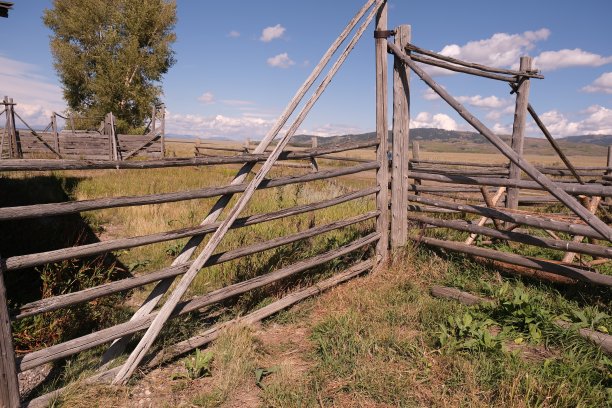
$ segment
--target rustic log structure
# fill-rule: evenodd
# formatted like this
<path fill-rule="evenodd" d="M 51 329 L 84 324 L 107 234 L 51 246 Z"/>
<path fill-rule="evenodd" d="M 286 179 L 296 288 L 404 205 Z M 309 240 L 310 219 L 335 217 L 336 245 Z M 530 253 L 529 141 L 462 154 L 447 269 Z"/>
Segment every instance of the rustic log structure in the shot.
<path fill-rule="evenodd" d="M 0 221 L 22 220 L 131 206 L 148 205 L 218 197 L 198 225 L 139 236 L 114 239 L 50 251 L 0 258 L 2 276 L 27 268 L 163 242 L 189 238 L 170 265 L 149 273 L 30 302 L 9 310 L 0 278 L 0 352 L 3 380 L 0 403 L 10 407 L 20 403 L 16 374 L 99 346 L 109 345 L 100 362 L 100 372 L 88 380 L 125 383 L 139 367 L 148 368 L 212 341 L 229 323 L 255 323 L 297 302 L 383 264 L 389 257 L 389 249 L 400 250 L 410 241 L 471 256 L 501 270 L 564 284 L 612 285 L 612 276 L 598 272 L 594 267 L 611 258 L 612 229 L 597 214 L 604 208 L 602 198 L 612 197 L 612 158 L 606 166 L 574 167 L 529 105 L 529 81 L 544 77 L 531 69 L 529 57 L 521 58 L 519 71 L 482 66 L 440 55 L 411 44 L 411 27 L 406 25 L 387 29 L 387 0 L 368 0 L 335 40 L 261 142 L 252 149 L 250 139 L 238 147 L 194 143 L 194 158 L 165 158 L 165 107 L 154 108 L 144 136 L 116 135 L 113 114 L 106 115 L 97 132 L 77 132 L 71 117 L 65 119 L 70 129 L 59 131 L 55 113 L 45 131 L 17 129 L 18 114 L 11 99 L 4 98 L 5 126 L 0 144 L 0 172 L 75 170 L 142 170 L 183 166 L 241 165 L 229 185 L 182 191 L 135 196 L 112 197 L 0 208 Z M 290 140 L 372 21 L 375 40 L 376 140 L 318 148 L 316 137 L 309 148 L 288 147 Z M 477 163 L 423 159 L 418 141 L 412 141 L 412 160 L 409 159 L 410 71 L 414 72 L 503 154 L 503 163 Z M 16 357 L 12 344 L 11 322 L 88 302 L 154 283 L 147 297 L 128 321 Z M 334 260 L 345 270 L 232 321 L 213 326 L 156 354 L 151 347 L 169 320 L 320 267 Z M 312 257 L 189 299 L 183 298 L 196 276 L 207 268 L 335 231 L 360 226 L 359 237 Z M 511 146 L 487 128 L 420 67 L 419 63 L 509 83 L 517 97 Z M 258 190 L 329 179 L 369 171 L 373 185 L 321 201 L 248 216 L 240 214 Z M 370 200 L 370 211 L 246 246 L 216 251 L 228 231 L 316 211 L 357 200 Z M 534 119 L 566 167 L 534 166 L 525 160 L 523 144 L 527 114 Z M 536 258 L 482 246 L 502 241 L 557 250 L 566 262 Z M 449 288 L 433 288 L 433 294 L 475 304 L 481 299 Z M 270 169 L 280 165 L 311 170 L 294 175 L 268 176 Z M 108 365 L 125 352 L 133 336 L 142 336 L 125 362 L 109 370 Z M 338 50 L 338 57 L 298 113 L 296 109 Z M 375 161 L 336 154 L 375 147 Z M 25 404 L 34 407 L 46 405 L 63 390 L 59 389 Z M 393 96 L 392 138 L 388 139 L 387 107 L 389 90 Z M 388 89 L 388 53 L 393 54 L 393 90 Z M 574 264 L 575 253 L 594 259 Z M 446 240 L 429 236 L 445 230 Z M 127 161 L 139 155 L 153 160 Z M 542 206 L 553 204 L 555 209 L 542 211 Z M 286 134 L 274 141 L 286 125 Z M 477 236 L 488 237 L 484 244 Z M 523 173 L 532 180 L 521 179 Z"/>

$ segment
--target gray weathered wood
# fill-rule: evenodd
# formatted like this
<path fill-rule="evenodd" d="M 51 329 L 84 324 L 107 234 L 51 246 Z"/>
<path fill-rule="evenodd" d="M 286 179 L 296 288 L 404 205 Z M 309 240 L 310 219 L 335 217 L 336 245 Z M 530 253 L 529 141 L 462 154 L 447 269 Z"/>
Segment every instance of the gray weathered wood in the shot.
<path fill-rule="evenodd" d="M 20 399 L 18 381 L 16 368 L 11 325 L 7 304 L 8 300 L 6 294 L 6 290 L 4 282 L 4 269 L 2 265 L 2 261 L 0 258 L 0 403 L 2 407 L 10 408 L 19 407 Z"/>
<path fill-rule="evenodd" d="M 439 174 L 411 171 L 409 174 L 409 178 L 424 180 L 435 181 L 445 183 L 472 185 L 483 185 L 499 187 L 517 187 L 522 189 L 539 190 L 547 190 L 542 185 L 534 181 L 524 180 L 512 180 L 500 178 L 488 177 L 473 177 L 456 174 Z M 598 196 L 608 197 L 612 196 L 612 187 L 599 184 L 591 184 L 581 185 L 577 183 L 571 183 L 559 182 L 555 183 L 558 188 L 569 194 L 575 195 Z"/>
<path fill-rule="evenodd" d="M 518 85 L 513 88 L 516 95 L 512 135 L 511 143 L 511 147 L 519 156 L 523 156 L 526 119 L 530 88 L 530 82 L 528 77 L 521 77 Z M 518 200 L 519 190 L 516 188 L 509 188 L 507 192 L 506 203 L 506 208 L 518 209 Z M 520 180 L 521 176 L 521 168 L 515 163 L 511 161 L 509 164 L 509 180 Z M 531 70 L 532 61 L 531 57 L 520 57 L 520 71 L 525 73 Z"/>
<path fill-rule="evenodd" d="M 564 222 L 551 219 L 549 214 L 543 214 L 540 216 L 536 216 L 498 208 L 491 208 L 467 204 L 461 204 L 413 195 L 409 195 L 407 200 L 441 208 L 475 214 L 485 216 L 492 219 L 496 218 L 500 220 L 508 222 L 566 233 L 583 235 L 589 237 L 599 239 L 603 238 L 598 232 L 587 226 L 581 224 Z"/>
<path fill-rule="evenodd" d="M 307 270 L 325 263 L 375 242 L 380 234 L 373 233 L 351 243 L 303 261 L 298 262 L 270 273 L 228 286 L 179 304 L 172 313 L 172 317 L 178 316 L 201 309 L 204 307 L 247 292 Z M 155 319 L 158 313 L 152 313 L 111 327 L 40 350 L 29 353 L 17 360 L 21 372 L 58 359 L 63 358 L 108 342 L 114 339 L 146 329 Z"/>
<path fill-rule="evenodd" d="M 421 63 L 449 70 L 451 71 L 463 73 L 480 77 L 513 83 L 517 80 L 515 77 L 486 72 L 477 69 L 455 65 L 444 62 L 431 58 L 420 56 L 415 54 L 412 57 L 413 60 Z"/>
<path fill-rule="evenodd" d="M 135 155 L 144 149 L 148 145 L 156 140 L 161 138 L 160 134 L 153 133 L 153 136 L 151 137 L 139 146 L 135 148 L 124 156 L 122 160 L 126 160 Z"/>
<path fill-rule="evenodd" d="M 595 214 L 598 208 L 601 198 L 599 197 L 592 197 L 589 201 L 587 206 L 587 210 L 592 213 Z M 566 253 L 562 259 L 562 262 L 571 263 L 575 259 L 576 254 L 573 250 L 568 247 L 569 252 Z M 572 238 L 573 243 L 581 243 L 585 237 L 580 235 L 577 235 Z M 610 258 L 610 255 L 605 257 Z"/>
<path fill-rule="evenodd" d="M 83 245 L 38 253 L 10 257 L 4 260 L 4 264 L 7 270 L 13 270 L 26 268 L 63 260 L 95 255 L 117 250 L 130 248 L 189 237 L 196 235 L 203 235 L 214 231 L 221 224 L 218 222 L 202 225 L 135 237 L 115 239 Z M 337 198 L 316 203 L 298 206 L 264 214 L 258 214 L 237 219 L 231 228 L 241 228 L 246 226 L 253 225 L 332 206 L 377 192 L 378 188 L 374 187 L 368 189 L 345 195 Z"/>
<path fill-rule="evenodd" d="M 204 263 L 206 262 L 225 235 L 231 225 L 249 201 L 255 191 L 275 162 L 314 104 L 326 88 L 371 21 L 374 13 L 370 13 L 347 46 L 332 67 L 317 89 L 313 94 L 283 138 L 278 143 L 270 155 L 249 184 L 226 218 L 210 238 L 187 272 L 181 279 L 160 310 L 149 328 L 126 362 L 118 372 L 112 383 L 125 383 L 130 377 L 157 337 L 172 312 Z"/>
<path fill-rule="evenodd" d="M 253 324 L 310 296 L 317 295 L 323 291 L 355 277 L 372 268 L 373 263 L 370 259 L 351 266 L 346 270 L 337 274 L 310 287 L 289 295 L 264 307 L 239 318 L 212 327 L 183 342 L 180 346 L 172 349 L 175 353 L 170 353 L 170 348 L 160 351 L 147 365 L 148 369 L 157 366 L 161 363 L 171 360 L 180 355 L 176 353 L 188 351 L 206 344 L 217 338 L 222 329 L 231 324 L 246 323 Z M 24 403 L 23 408 L 40 408 L 47 407 L 52 400 L 58 398 L 67 388 L 63 387 Z M 115 367 L 96 374 L 83 381 L 88 384 L 106 381 L 114 377 L 121 367 Z"/>
<path fill-rule="evenodd" d="M 409 157 L 409 133 L 410 111 L 410 88 L 408 72 L 401 61 L 396 59 L 394 63 L 393 82 L 393 119 L 392 142 L 391 213 L 391 248 L 399 248 L 405 246 L 407 241 L 407 216 L 408 204 L 406 199 L 408 191 L 406 187 L 408 183 Z M 407 25 L 396 27 L 395 44 L 402 48 L 410 42 L 411 28 Z"/>
<path fill-rule="evenodd" d="M 435 297 L 455 300 L 465 305 L 471 306 L 486 303 L 493 303 L 493 300 L 474 295 L 470 293 L 454 288 L 435 285 L 430 288 L 430 293 Z"/>
<path fill-rule="evenodd" d="M 594 256 L 612 258 L 612 248 L 598 245 L 581 243 L 572 241 L 558 240 L 541 237 L 537 237 L 527 234 L 509 231 L 502 231 L 478 225 L 456 220 L 446 220 L 437 218 L 427 217 L 421 215 L 409 214 L 408 219 L 426 224 L 484 235 L 495 238 L 512 241 L 534 246 L 563 251 L 573 251 Z M 563 260 L 564 263 L 572 263 L 567 261 Z"/>
<path fill-rule="evenodd" d="M 588 283 L 607 286 L 612 286 L 612 276 L 597 273 L 562 264 L 557 264 L 546 260 L 522 256 L 520 255 L 466 245 L 462 243 L 451 241 L 447 241 L 421 236 L 419 237 L 411 237 L 412 240 L 429 245 L 484 258 L 496 260 L 556 274 Z"/>
<path fill-rule="evenodd" d="M 388 256 L 389 238 L 389 193 L 388 132 L 387 106 L 388 102 L 388 84 L 387 45 L 387 40 L 383 38 L 375 38 L 375 75 L 376 97 L 375 101 L 376 111 L 376 136 L 378 143 L 376 154 L 377 160 L 380 165 L 376 175 L 376 184 L 381 187 L 376 199 L 377 209 L 381 212 L 377 221 L 376 231 L 381 234 L 381 238 L 378 242 L 376 250 L 378 262 L 385 262 Z M 377 11 L 375 31 L 387 31 L 388 7 L 386 0 Z"/>
<path fill-rule="evenodd" d="M 500 187 L 494 196 L 490 197 L 488 192 L 482 187 L 481 187 L 483 195 L 485 198 L 486 205 L 491 208 L 496 206 L 499 200 L 505 191 L 505 187 Z M 463 242 L 467 245 L 471 245 L 479 234 L 473 233 Z M 482 226 L 486 223 L 489 218 L 485 217 L 481 217 L 477 223 L 478 226 Z M 500 225 L 499 220 L 493 219 L 494 222 L 497 229 L 500 229 Z"/>
<path fill-rule="evenodd" d="M 214 197 L 227 194 L 242 193 L 247 187 L 246 183 L 218 187 L 210 187 L 180 192 L 153 194 L 149 195 L 105 198 L 70 202 L 54 203 L 0 208 L 0 221 L 22 219 L 69 214 L 98 209 L 155 204 Z M 378 165 L 375 161 L 354 166 L 321 171 L 314 174 L 281 177 L 276 179 L 266 179 L 258 188 L 263 189 L 312 181 L 321 180 L 377 169 Z"/>
<path fill-rule="evenodd" d="M 438 85 L 430 76 L 419 67 L 398 48 L 393 43 L 388 43 L 388 47 L 397 55 L 425 82 L 461 116 L 491 142 L 494 146 L 534 180 L 566 206 L 609 241 L 612 241 L 612 229 L 605 223 L 589 212 L 572 197 L 563 190 L 555 183 L 538 171 L 535 167 L 514 151 L 500 137 L 496 135 L 468 111 L 443 88 Z"/>
<path fill-rule="evenodd" d="M 535 72 L 523 72 L 487 66 L 479 64 L 467 62 L 430 51 L 416 46 L 412 44 L 409 44 L 404 48 L 409 51 L 414 51 L 418 53 L 439 59 L 454 64 L 476 69 L 483 71 L 495 73 L 505 74 L 513 76 L 526 76 L 532 78 L 544 79 L 544 76 Z"/>

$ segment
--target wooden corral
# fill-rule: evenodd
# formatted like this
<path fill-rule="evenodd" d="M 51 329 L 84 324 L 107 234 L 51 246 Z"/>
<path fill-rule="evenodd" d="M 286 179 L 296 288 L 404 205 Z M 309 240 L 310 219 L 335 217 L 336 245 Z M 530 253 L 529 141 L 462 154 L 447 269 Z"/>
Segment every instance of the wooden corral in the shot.
<path fill-rule="evenodd" d="M 124 161 L 139 144 L 122 147 L 121 137 L 107 141 L 105 160 L 10 159 L 0 160 L 0 172 L 61 170 L 140 169 L 145 177 L 150 168 L 242 164 L 229 185 L 182 191 L 0 208 L 0 220 L 16 220 L 128 206 L 149 205 L 208 197 L 219 198 L 197 225 L 151 234 L 10 257 L 0 260 L 1 274 L 18 273 L 19 269 L 183 238 L 190 238 L 170 265 L 147 274 L 27 303 L 9 311 L 4 290 L 0 285 L 0 342 L 4 380 L 0 400 L 6 406 L 20 405 L 16 374 L 108 343 L 97 374 L 87 380 L 125 383 L 139 367 L 151 367 L 214 340 L 222 328 L 235 322 L 254 323 L 297 302 L 376 267 L 383 267 L 391 252 L 412 242 L 463 253 L 517 274 L 571 284 L 612 285 L 612 276 L 597 272 L 598 265 L 610 259 L 611 227 L 596 215 L 603 199 L 612 196 L 610 160 L 605 167 L 577 168 L 556 148 L 567 168 L 537 167 L 526 161 L 521 146 L 528 114 L 539 120 L 529 101 L 529 80 L 544 78 L 530 69 L 528 58 L 524 58 L 518 71 L 487 67 L 445 57 L 412 45 L 409 25 L 388 30 L 386 0 L 368 0 L 330 47 L 268 133 L 254 149 L 249 146 L 228 150 L 235 155 L 217 156 L 209 153 L 216 147 L 196 145 L 194 158 L 164 158 L 146 161 Z M 376 141 L 330 147 L 288 150 L 286 146 L 372 20 L 375 20 Z M 505 165 L 421 160 L 418 145 L 413 145 L 413 159 L 409 161 L 410 72 L 414 72 L 499 150 L 508 160 Z M 153 289 L 131 320 L 17 357 L 13 351 L 10 322 L 154 283 Z M 286 278 L 370 246 L 370 256 L 352 263 L 342 272 L 230 322 L 211 326 L 185 341 L 170 346 L 158 354 L 150 349 L 169 320 Z M 198 273 L 204 268 L 364 222 L 375 219 L 376 229 L 340 247 L 253 278 L 189 299 L 182 299 Z M 517 97 L 517 113 L 511 146 L 504 142 L 431 78 L 416 62 L 509 83 Z M 374 204 L 371 211 L 248 246 L 216 251 L 228 230 L 327 208 L 369 196 Z M 286 208 L 275 212 L 240 216 L 247 203 L 261 189 L 334 178 L 369 171 L 373 186 L 349 192 L 328 200 Z M 476 237 L 480 236 L 591 256 L 593 261 L 576 263 L 574 254 L 561 261 L 536 258 L 485 247 Z M 353 36 L 281 138 L 275 139 L 332 57 L 353 31 Z M 393 110 L 392 139 L 388 140 L 387 99 L 388 52 L 393 55 Z M 293 160 L 309 170 L 295 175 L 270 178 L 268 173 L 274 165 Z M 375 160 L 337 158 L 332 154 L 375 147 Z M 465 241 L 442 240 L 428 235 L 440 229 L 472 233 Z M 134 335 L 146 330 L 124 363 L 108 368 L 125 351 Z M 44 406 L 63 390 L 57 390 L 26 403 L 30 407 Z M 56 140 L 41 138 L 62 156 L 62 145 L 56 132 Z M 321 167 L 320 158 L 343 160 L 342 166 Z M 556 203 L 554 214 L 541 205 Z M 452 213 L 452 220 L 434 215 Z M 535 232 L 539 230 L 549 235 L 545 239 Z"/>

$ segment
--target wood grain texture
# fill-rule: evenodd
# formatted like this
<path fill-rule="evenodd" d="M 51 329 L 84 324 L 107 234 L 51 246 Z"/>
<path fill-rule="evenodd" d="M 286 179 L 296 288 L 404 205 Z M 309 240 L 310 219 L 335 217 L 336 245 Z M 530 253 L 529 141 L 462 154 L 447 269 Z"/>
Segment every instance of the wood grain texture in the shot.
<path fill-rule="evenodd" d="M 6 294 L 6 290 L 4 282 L 4 270 L 0 264 L 0 403 L 2 407 L 10 408 L 19 407 L 20 402 L 20 398 L 14 351 L 11 324 L 7 304 L 8 300 Z"/>

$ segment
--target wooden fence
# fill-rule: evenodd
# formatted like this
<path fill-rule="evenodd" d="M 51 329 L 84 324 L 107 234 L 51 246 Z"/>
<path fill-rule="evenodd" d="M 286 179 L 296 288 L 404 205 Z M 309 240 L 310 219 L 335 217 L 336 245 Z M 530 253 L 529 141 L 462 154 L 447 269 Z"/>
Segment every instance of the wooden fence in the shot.
<path fill-rule="evenodd" d="M 65 117 L 54 112 L 48 125 L 42 130 L 35 130 L 21 117 L 15 108 L 17 104 L 13 102 L 12 98 L 5 97 L 3 103 L 4 109 L 0 114 L 5 116 L 5 127 L 1 129 L 2 135 L 0 143 L 0 159 L 20 159 L 45 158 L 68 159 L 105 160 L 126 160 L 133 157 L 150 158 L 164 158 L 165 130 L 165 110 L 163 106 L 153 108 L 150 122 L 146 129 L 146 133 L 142 135 L 129 135 L 117 134 L 115 128 L 115 120 L 112 113 L 107 114 L 101 122 L 97 130 L 76 130 L 73 116 Z M 62 130 L 58 130 L 58 117 L 66 120 L 67 126 Z M 18 127 L 17 119 L 21 122 L 22 127 Z"/>
<path fill-rule="evenodd" d="M 107 161 L 10 159 L 0 161 L 0 171 L 94 170 L 105 169 L 142 169 L 144 178 L 148 168 L 242 164 L 230 185 L 185 191 L 0 208 L 0 222 L 120 207 L 166 203 L 202 198 L 219 197 L 199 225 L 142 236 L 114 239 L 56 250 L 1 258 L 2 274 L 18 273 L 20 269 L 184 238 L 190 239 L 171 264 L 157 271 L 54 297 L 40 299 L 8 310 L 2 278 L 0 284 L 0 341 L 3 379 L 0 400 L 6 406 L 20 405 L 16 374 L 111 342 L 100 363 L 99 372 L 86 381 L 126 382 L 138 367 L 151 367 L 214 340 L 222 328 L 237 321 L 253 323 L 306 298 L 382 264 L 388 259 L 390 251 L 414 242 L 468 254 L 508 271 L 569 283 L 612 284 L 612 277 L 598 272 L 595 267 L 612 255 L 609 245 L 612 229 L 594 214 L 597 207 L 605 211 L 601 199 L 612 196 L 612 186 L 608 186 L 610 165 L 600 168 L 577 168 L 557 149 L 568 169 L 533 166 L 525 160 L 521 146 L 527 113 L 538 118 L 528 101 L 529 80 L 543 77 L 529 68 L 529 59 L 522 59 L 520 71 L 504 70 L 463 62 L 426 51 L 410 44 L 411 32 L 409 25 L 388 30 L 386 0 L 368 0 L 336 39 L 267 134 L 255 148 L 238 148 L 234 155 L 213 156 L 200 146 L 193 158 L 124 162 L 118 154 Z M 372 20 L 375 20 L 376 141 L 329 147 L 287 150 L 288 143 Z M 410 71 L 414 72 L 509 159 L 508 165 L 429 161 L 420 159 L 416 145 L 409 161 Z M 151 284 L 155 284 L 144 303 L 128 321 L 23 355 L 14 356 L 10 322 Z M 150 348 L 169 320 L 303 272 L 367 247 L 372 246 L 372 256 L 360 259 L 335 275 L 227 323 L 215 325 L 156 354 Z M 375 221 L 376 229 L 337 248 L 262 275 L 186 300 L 182 298 L 201 269 L 369 221 Z M 416 62 L 508 82 L 518 97 L 512 147 L 488 129 L 441 87 Z M 373 172 L 374 185 L 318 202 L 243 217 L 239 216 L 257 190 L 334 178 L 364 172 Z M 252 245 L 215 252 L 227 231 L 335 206 L 372 196 L 373 210 Z M 561 263 L 483 247 L 477 235 L 568 252 Z M 376 147 L 376 160 L 345 161 L 343 166 L 321 168 L 316 159 L 333 157 L 334 153 Z M 337 50 L 354 30 L 353 36 L 281 138 L 272 143 Z M 311 164 L 312 171 L 274 178 L 267 176 L 273 165 L 292 160 Z M 388 51 L 393 54 L 393 118 L 391 142 L 388 138 L 387 107 Z M 427 236 L 441 227 L 473 234 L 463 241 L 450 241 Z M 132 335 L 146 330 L 125 362 L 112 369 L 108 365 L 124 352 Z M 43 406 L 63 390 L 59 389 L 24 404 L 28 406 Z M 574 262 L 576 252 L 594 257 L 588 264 Z M 556 204 L 557 212 L 537 211 L 545 204 Z M 454 213 L 452 219 L 433 216 L 440 213 Z M 418 231 L 408 227 L 413 224 L 429 227 Z M 526 195 L 526 191 L 546 192 L 537 196 Z M 547 238 L 537 234 L 535 230 L 546 232 Z M 217 219 L 227 209 L 223 222 Z M 522 179 L 524 173 L 534 181 Z"/>

